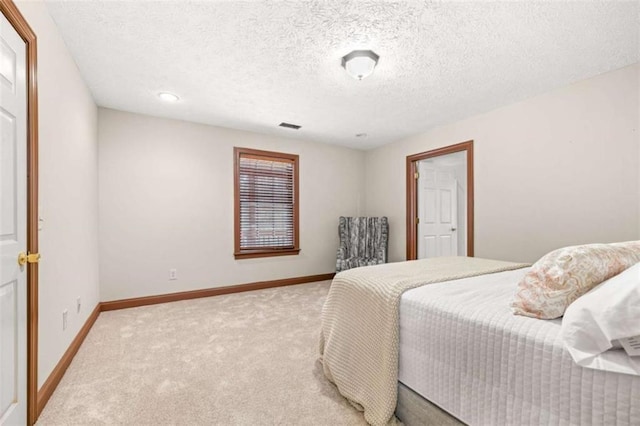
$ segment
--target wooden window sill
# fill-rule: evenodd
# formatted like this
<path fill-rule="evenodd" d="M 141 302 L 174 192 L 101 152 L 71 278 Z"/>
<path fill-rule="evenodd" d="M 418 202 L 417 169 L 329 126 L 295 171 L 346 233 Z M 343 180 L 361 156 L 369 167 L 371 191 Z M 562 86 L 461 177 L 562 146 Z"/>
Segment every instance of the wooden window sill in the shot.
<path fill-rule="evenodd" d="M 281 250 L 250 250 L 238 252 L 234 253 L 235 259 L 244 259 L 264 257 L 281 256 L 294 255 L 298 255 L 301 249 L 283 249 Z"/>

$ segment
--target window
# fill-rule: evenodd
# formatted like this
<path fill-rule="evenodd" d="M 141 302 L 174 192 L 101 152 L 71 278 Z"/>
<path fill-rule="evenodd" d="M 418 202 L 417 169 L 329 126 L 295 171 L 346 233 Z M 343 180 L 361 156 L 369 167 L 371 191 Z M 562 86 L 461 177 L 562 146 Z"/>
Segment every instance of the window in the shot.
<path fill-rule="evenodd" d="M 241 148 L 234 148 L 235 217 L 235 259 L 244 258 L 286 255 L 295 255 L 299 253 L 298 209 L 298 156 L 296 155 Z"/>

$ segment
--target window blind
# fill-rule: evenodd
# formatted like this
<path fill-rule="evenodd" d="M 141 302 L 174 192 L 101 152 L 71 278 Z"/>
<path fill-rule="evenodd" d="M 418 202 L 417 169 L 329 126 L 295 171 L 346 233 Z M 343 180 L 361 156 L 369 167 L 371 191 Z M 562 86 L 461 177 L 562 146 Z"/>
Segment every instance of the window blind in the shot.
<path fill-rule="evenodd" d="M 294 215 L 294 162 L 290 159 L 255 155 L 241 153 L 239 160 L 239 194 L 240 250 L 293 249 L 295 244 L 294 234 L 295 230 Z"/>

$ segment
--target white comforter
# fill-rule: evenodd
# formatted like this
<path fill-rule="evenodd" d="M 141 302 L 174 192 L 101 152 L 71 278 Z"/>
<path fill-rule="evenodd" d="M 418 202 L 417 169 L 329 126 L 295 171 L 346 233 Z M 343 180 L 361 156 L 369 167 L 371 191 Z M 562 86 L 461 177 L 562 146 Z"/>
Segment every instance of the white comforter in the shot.
<path fill-rule="evenodd" d="M 560 332 L 561 320 L 542 320 L 512 315 L 510 303 L 518 281 L 526 272 L 527 268 L 430 285 L 404 292 L 400 306 L 400 346 L 399 381 L 468 424 L 475 425 L 548 425 L 565 424 L 640 425 L 640 377 L 583 368 L 577 365 L 564 347 Z"/>

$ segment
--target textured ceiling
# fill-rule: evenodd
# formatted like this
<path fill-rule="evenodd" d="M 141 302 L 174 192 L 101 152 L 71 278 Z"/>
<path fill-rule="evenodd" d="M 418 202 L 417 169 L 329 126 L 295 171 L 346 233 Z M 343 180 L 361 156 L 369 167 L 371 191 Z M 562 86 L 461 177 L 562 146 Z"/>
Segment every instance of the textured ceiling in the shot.
<path fill-rule="evenodd" d="M 322 1 L 75 1 L 48 1 L 47 5 L 99 106 L 265 133 L 338 144 L 364 149 L 388 143 L 446 122 L 450 122 L 639 61 L 639 2 L 520 2 Z M 381 56 L 374 74 L 361 82 L 351 79 L 340 66 L 340 58 L 354 49 L 372 49 Z M 156 95 L 160 91 L 176 92 L 182 100 L 174 105 L 161 102 Z M 276 127 L 282 120 L 303 126 L 298 131 Z M 363 132 L 367 137 L 354 137 Z"/>

